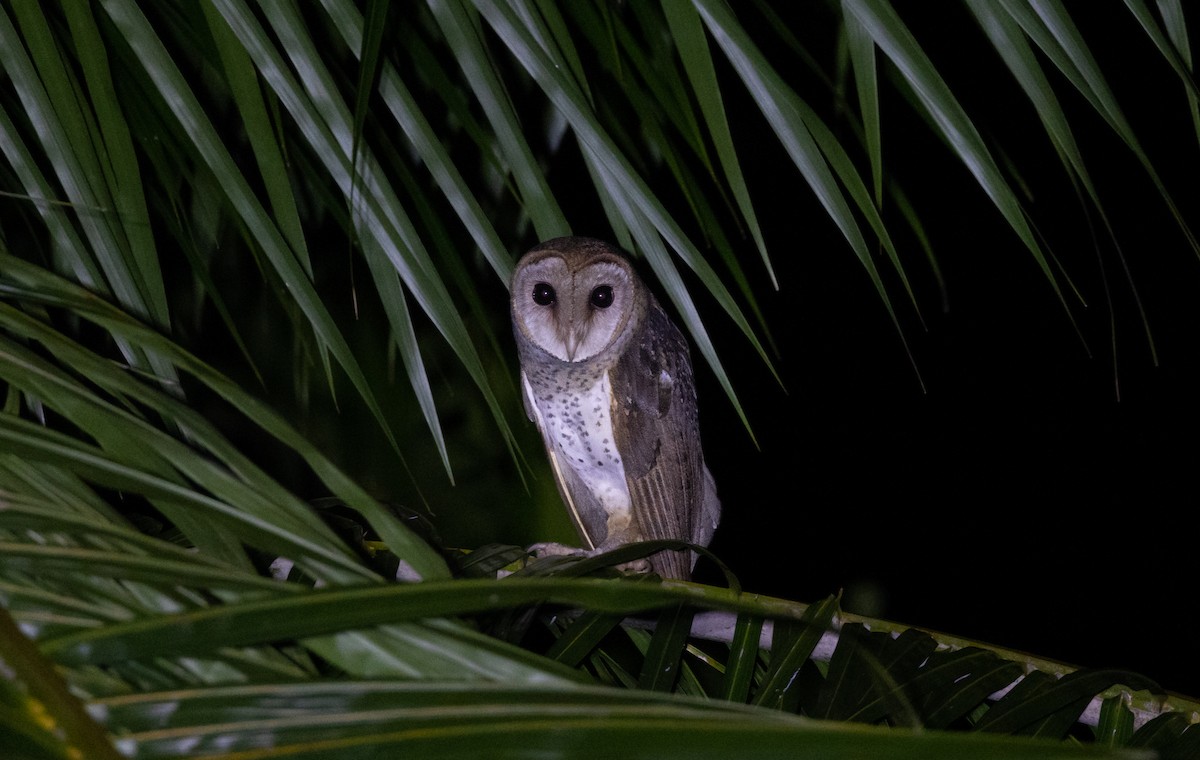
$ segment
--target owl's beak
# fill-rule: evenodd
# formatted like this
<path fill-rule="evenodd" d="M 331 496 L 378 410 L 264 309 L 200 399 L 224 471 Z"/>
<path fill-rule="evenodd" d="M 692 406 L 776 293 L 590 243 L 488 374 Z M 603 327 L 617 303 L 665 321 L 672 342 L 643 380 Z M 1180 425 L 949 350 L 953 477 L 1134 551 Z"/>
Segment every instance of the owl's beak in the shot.
<path fill-rule="evenodd" d="M 588 325 L 585 321 L 576 321 L 566 330 L 563 336 L 563 340 L 567 361 L 574 362 L 576 354 L 584 340 Z"/>
<path fill-rule="evenodd" d="M 567 331 L 564 342 L 566 352 L 567 360 L 573 362 L 575 359 L 575 355 L 581 342 L 582 338 L 578 329 L 571 329 Z"/>

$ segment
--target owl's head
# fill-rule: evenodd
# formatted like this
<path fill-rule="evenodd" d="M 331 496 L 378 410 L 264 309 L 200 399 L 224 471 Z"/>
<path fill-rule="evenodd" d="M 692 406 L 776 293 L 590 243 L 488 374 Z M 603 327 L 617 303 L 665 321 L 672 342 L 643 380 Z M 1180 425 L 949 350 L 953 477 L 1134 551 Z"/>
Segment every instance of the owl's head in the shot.
<path fill-rule="evenodd" d="M 519 339 L 527 340 L 560 361 L 584 362 L 619 343 L 636 324 L 645 309 L 646 290 L 624 255 L 612 245 L 591 238 L 565 237 L 545 241 L 524 255 L 516 265 L 511 288 L 512 317 Z"/>

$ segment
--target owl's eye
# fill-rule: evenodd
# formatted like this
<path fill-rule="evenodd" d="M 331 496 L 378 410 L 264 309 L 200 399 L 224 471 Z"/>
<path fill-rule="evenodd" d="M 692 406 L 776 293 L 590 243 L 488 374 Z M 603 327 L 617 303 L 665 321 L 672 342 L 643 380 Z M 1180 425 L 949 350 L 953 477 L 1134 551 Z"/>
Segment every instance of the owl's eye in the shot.
<path fill-rule="evenodd" d="M 542 306 L 548 306 L 552 304 L 556 301 L 556 293 L 554 288 L 546 282 L 539 282 L 534 287 L 532 296 L 535 303 Z"/>
<path fill-rule="evenodd" d="M 590 298 L 591 303 L 595 308 L 605 309 L 612 305 L 614 299 L 612 286 L 607 285 L 602 285 L 595 288 L 592 292 Z"/>

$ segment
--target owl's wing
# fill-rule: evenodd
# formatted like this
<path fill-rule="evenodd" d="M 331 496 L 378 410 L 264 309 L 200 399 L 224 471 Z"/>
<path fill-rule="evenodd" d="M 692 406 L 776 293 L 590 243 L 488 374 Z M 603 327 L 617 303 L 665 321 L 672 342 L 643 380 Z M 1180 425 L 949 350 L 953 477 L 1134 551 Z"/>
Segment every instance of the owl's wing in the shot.
<path fill-rule="evenodd" d="M 714 490 L 704 464 L 700 441 L 695 387 L 686 339 L 656 302 L 651 302 L 643 322 L 611 372 L 615 409 L 613 417 L 614 436 L 621 455 L 632 502 L 634 517 L 641 540 L 672 539 L 694 541 L 711 537 L 716 518 L 711 513 L 716 506 Z M 666 577 L 689 579 L 692 561 L 690 553 L 669 551 L 650 557 L 655 569 Z M 699 526 L 700 519 L 713 521 L 711 526 Z"/>

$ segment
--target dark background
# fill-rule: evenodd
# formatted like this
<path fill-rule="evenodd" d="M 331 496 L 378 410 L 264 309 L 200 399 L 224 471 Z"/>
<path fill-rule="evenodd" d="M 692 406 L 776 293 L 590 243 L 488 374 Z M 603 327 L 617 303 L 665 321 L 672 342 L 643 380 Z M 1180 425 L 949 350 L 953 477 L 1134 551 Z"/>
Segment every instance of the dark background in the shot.
<path fill-rule="evenodd" d="M 885 162 L 922 214 L 946 283 L 942 293 L 911 236 L 897 235 L 917 296 L 920 318 L 893 279 L 888 283 L 910 356 L 862 268 L 795 173 L 779 170 L 785 159 L 769 135 L 741 142 L 751 185 L 774 187 L 754 194 L 783 289 L 763 298 L 778 347 L 783 391 L 732 333 L 717 339 L 759 441 L 756 450 L 710 373 L 700 372 L 704 444 L 724 502 L 723 524 L 712 547 L 752 591 L 807 601 L 843 590 L 845 608 L 1086 666 L 1131 668 L 1178 692 L 1200 694 L 1200 675 L 1190 621 L 1200 610 L 1194 591 L 1195 505 L 1200 276 L 1197 258 L 1144 169 L 1083 100 L 1054 78 L 1114 228 L 1117 248 L 1091 207 L 1086 213 L 1031 108 L 1004 72 L 968 50 L 984 40 L 964 16 L 959 37 L 897 4 L 989 141 L 1011 158 L 1032 194 L 1022 200 L 1056 260 L 1063 300 L 964 168 L 894 93 L 884 103 Z M 1140 40 L 1124 7 L 1113 3 L 1077 17 L 1136 130 L 1189 224 L 1197 221 L 1192 187 L 1197 154 L 1182 84 Z M 753 130 L 758 113 L 743 103 L 746 120 L 739 128 Z M 982 61 L 978 68 L 943 64 L 958 60 Z M 1144 324 L 1130 282 L 1147 311 Z M 725 323 L 713 309 L 709 324 Z M 891 230 L 904 229 L 893 213 Z"/>
<path fill-rule="evenodd" d="M 893 3 L 975 123 L 1016 188 L 1054 268 L 1057 290 L 966 169 L 899 93 L 883 64 L 884 167 L 912 201 L 934 248 L 944 288 L 890 200 L 882 210 L 915 291 L 914 307 L 882 253 L 876 259 L 900 324 L 897 329 L 859 262 L 719 54 L 715 55 L 737 147 L 781 288 L 774 292 L 750 241 L 734 243 L 769 325 L 779 382 L 696 280 L 688 282 L 755 435 L 752 439 L 703 360 L 695 356 L 705 454 L 723 501 L 723 520 L 711 547 L 750 591 L 809 603 L 841 591 L 845 609 L 1085 666 L 1131 668 L 1182 694 L 1200 695 L 1200 673 L 1189 621 L 1200 611 L 1195 595 L 1197 390 L 1200 386 L 1200 260 L 1132 151 L 1043 58 L 1114 230 L 1110 236 L 1095 208 L 1081 201 L 1029 103 L 959 3 Z M 390 372 L 394 386 L 380 398 L 405 447 L 406 473 L 368 415 L 315 395 L 298 417 L 307 434 L 376 494 L 427 511 L 447 546 L 466 547 L 573 539 L 532 425 L 523 419 L 505 287 L 478 256 L 474 274 L 503 353 L 487 367 L 529 466 L 515 465 L 477 391 L 434 329 L 418 325 L 457 481 L 450 489 L 423 419 L 413 409 L 404 376 L 378 347 L 388 330 L 362 287 L 353 314 L 344 257 L 321 260 L 332 303 L 372 378 Z M 1183 85 L 1135 25 L 1123 2 L 1067 3 L 1157 171 L 1188 222 L 1200 228 L 1194 185 L 1197 145 Z M 576 235 L 613 237 L 573 139 L 548 157 L 548 179 Z M 837 19 L 812 3 L 775 3 L 774 7 L 826 70 L 834 70 Z M 850 147 L 856 145 L 829 92 L 782 44 L 764 49 L 788 80 Z M 678 220 L 692 217 L 666 167 L 647 178 Z M 778 39 L 754 12 L 737 10 L 755 41 Z M 545 103 L 535 91 L 527 120 L 539 125 Z M 722 576 L 702 563 L 697 580 L 723 584 Z M 538 241 L 532 236 L 512 243 L 514 257 Z M 328 250 L 346 249 L 342 236 Z"/>

